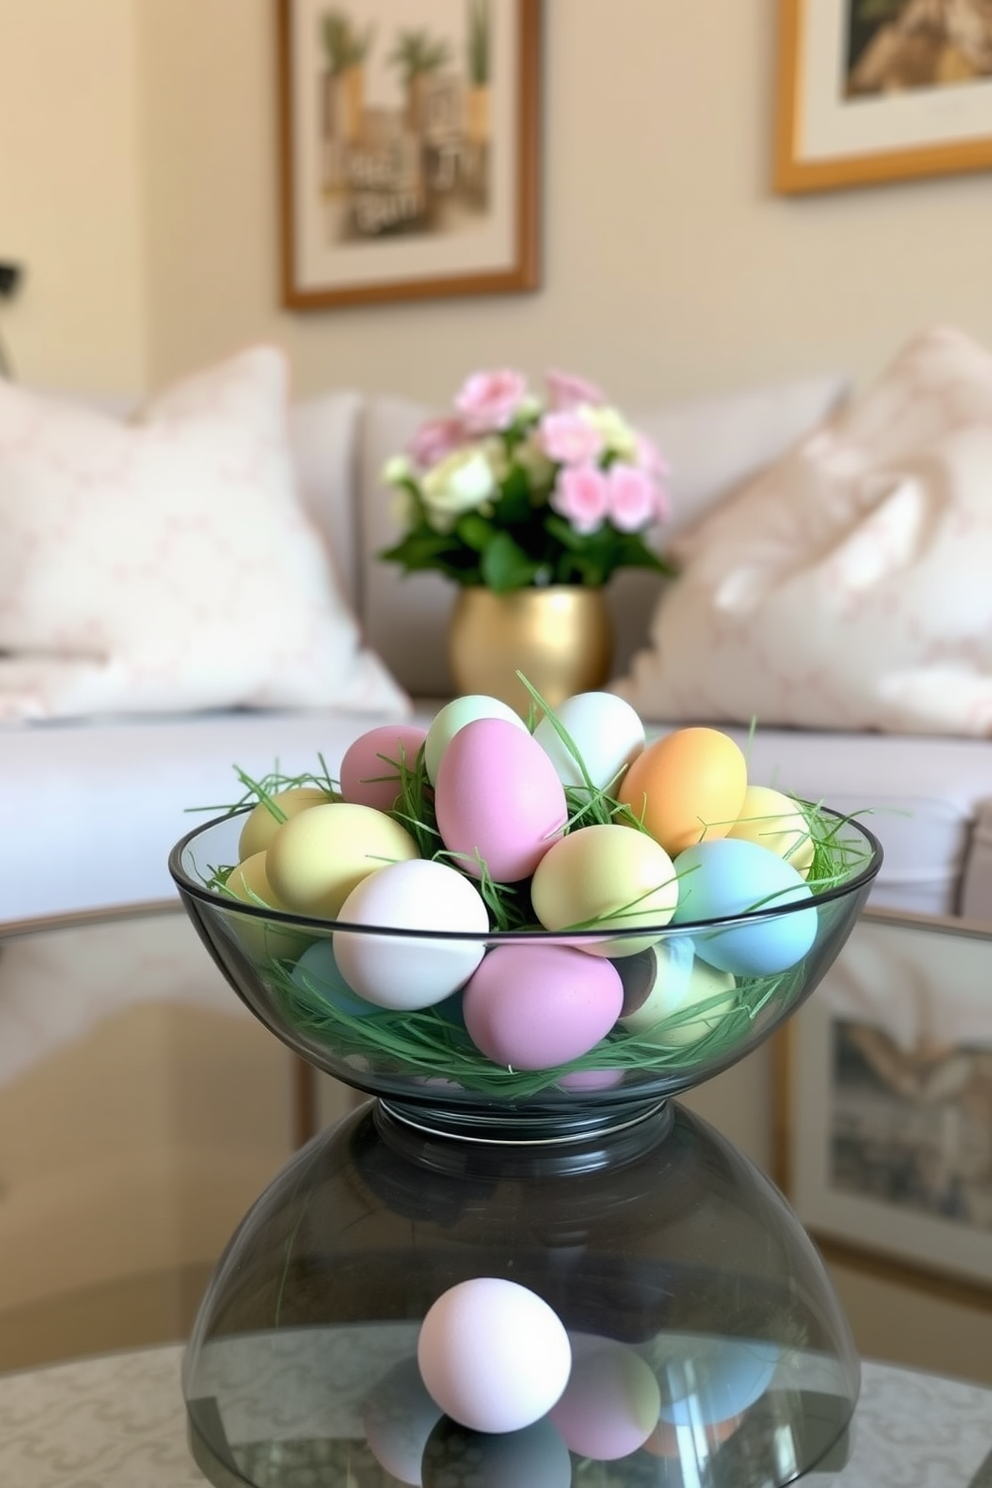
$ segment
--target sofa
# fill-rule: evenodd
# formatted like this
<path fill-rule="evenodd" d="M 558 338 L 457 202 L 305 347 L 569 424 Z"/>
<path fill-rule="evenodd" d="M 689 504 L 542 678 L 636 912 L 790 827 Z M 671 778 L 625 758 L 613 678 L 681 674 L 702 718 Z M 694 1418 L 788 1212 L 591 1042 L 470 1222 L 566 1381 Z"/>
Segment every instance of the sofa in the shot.
<path fill-rule="evenodd" d="M 235 766 L 252 776 L 310 771 L 321 756 L 332 774 L 356 734 L 395 717 L 428 720 L 451 689 L 444 644 L 453 590 L 435 574 L 400 577 L 377 556 L 396 538 L 396 518 L 379 475 L 387 459 L 404 447 L 429 410 L 408 400 L 338 390 L 289 404 L 281 499 L 299 503 L 307 541 L 324 553 L 316 581 L 311 552 L 305 581 L 333 587 L 333 611 L 320 634 L 333 656 L 303 703 L 280 691 L 280 645 L 272 647 L 272 679 L 251 674 L 250 660 L 271 642 L 274 609 L 293 603 L 287 590 L 259 610 L 246 661 L 236 635 L 221 628 L 218 654 L 144 669 L 133 694 L 114 692 L 127 668 L 100 672 L 72 629 L 13 651 L 0 609 L 0 714 L 0 822 L 0 1249 L 7 1257 L 0 1304 L 13 1364 L 72 1350 L 62 1331 L 51 1345 L 30 1343 L 53 1296 L 63 1320 L 71 1298 L 88 1343 L 111 1292 L 125 1321 L 97 1336 L 108 1347 L 184 1331 L 201 1282 L 235 1220 L 299 1139 L 293 1063 L 230 995 L 181 914 L 166 864 L 169 850 L 193 825 L 242 795 Z M 717 722 L 747 748 L 750 779 L 868 817 L 886 852 L 871 902 L 910 913 L 992 921 L 992 736 L 861 727 L 810 727 L 696 716 L 655 716 L 640 707 L 652 733 L 688 722 Z M 676 552 L 770 472 L 783 470 L 852 399 L 846 378 L 830 375 L 630 412 L 669 461 L 672 517 L 661 538 Z M 616 685 L 637 703 L 647 696 L 662 580 L 629 570 L 609 586 Z M 127 400 L 102 402 L 45 393 L 0 410 L 0 523 L 4 459 L 49 408 L 111 441 L 92 457 L 99 473 L 122 466 L 111 428 L 126 428 Z M 140 415 L 160 444 L 217 402 L 216 381 L 168 391 Z M 286 367 L 274 348 L 261 348 L 232 360 L 264 371 L 269 411 L 290 397 Z M 60 603 L 56 588 L 22 609 L 22 629 L 46 624 Z M 149 1276 L 160 1278 L 155 1309 L 139 1317 L 128 1289 Z M 155 478 L 166 494 L 191 474 L 172 452 Z M 218 496 L 217 529 L 197 539 L 219 554 L 232 518 Z M 74 481 L 61 522 L 69 521 L 94 477 L 90 465 Z M 217 702 L 214 694 L 244 662 L 243 694 Z M 325 1090 L 319 1120 L 343 1108 L 347 1092 Z M 46 672 L 46 656 L 58 643 L 70 658 Z M 235 512 L 249 511 L 239 465 Z M 201 649 L 196 630 L 181 641 L 186 658 Z M 233 453 L 225 446 L 219 471 L 230 484 Z M 23 552 L 40 541 L 24 515 Z M 255 436 L 269 414 L 247 405 Z M 280 431 L 264 429 L 267 460 Z M 170 692 L 147 692 L 168 671 Z M 320 688 L 336 690 L 337 702 L 320 703 Z M 238 559 L 259 574 L 257 552 Z"/>

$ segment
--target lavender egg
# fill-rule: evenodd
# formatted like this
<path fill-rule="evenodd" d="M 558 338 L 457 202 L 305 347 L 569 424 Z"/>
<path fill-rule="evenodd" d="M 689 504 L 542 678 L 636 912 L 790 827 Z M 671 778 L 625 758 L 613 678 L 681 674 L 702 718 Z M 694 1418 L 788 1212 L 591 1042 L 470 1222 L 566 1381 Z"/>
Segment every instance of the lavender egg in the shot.
<path fill-rule="evenodd" d="M 623 984 L 613 963 L 567 946 L 511 944 L 497 947 L 485 957 L 466 987 L 463 1006 L 466 1029 L 475 1045 L 495 1063 L 523 1070 L 543 1070 L 579 1058 L 593 1048 L 615 1026 L 623 1004 Z"/>
<path fill-rule="evenodd" d="M 514 883 L 530 877 L 551 844 L 561 836 L 568 816 L 564 789 L 547 754 L 526 731 L 502 718 L 484 718 L 468 723 L 455 734 L 440 760 L 435 789 L 435 806 L 438 828 L 446 849 L 457 856 L 457 865 L 468 873 L 481 878 L 483 862 L 492 878 L 499 883 Z"/>

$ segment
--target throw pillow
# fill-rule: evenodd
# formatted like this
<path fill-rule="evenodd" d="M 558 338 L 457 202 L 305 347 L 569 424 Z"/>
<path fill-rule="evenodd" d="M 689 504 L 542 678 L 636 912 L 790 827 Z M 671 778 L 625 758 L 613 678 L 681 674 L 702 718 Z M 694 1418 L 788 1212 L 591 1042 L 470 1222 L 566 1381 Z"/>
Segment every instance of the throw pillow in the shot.
<path fill-rule="evenodd" d="M 956 329 L 936 327 L 915 338 L 871 386 L 687 533 L 676 544 L 683 571 L 662 597 L 651 624 L 651 647 L 640 652 L 616 689 L 644 714 L 658 720 L 729 721 L 814 728 L 964 735 L 992 734 L 992 355 Z"/>
<path fill-rule="evenodd" d="M 403 712 L 408 701 L 378 658 L 366 648 L 335 581 L 326 548 L 298 496 L 289 438 L 287 363 L 275 348 L 258 347 L 183 381 L 157 397 L 129 423 L 0 382 L 0 719 L 15 720 L 216 708 L 339 708 Z"/>

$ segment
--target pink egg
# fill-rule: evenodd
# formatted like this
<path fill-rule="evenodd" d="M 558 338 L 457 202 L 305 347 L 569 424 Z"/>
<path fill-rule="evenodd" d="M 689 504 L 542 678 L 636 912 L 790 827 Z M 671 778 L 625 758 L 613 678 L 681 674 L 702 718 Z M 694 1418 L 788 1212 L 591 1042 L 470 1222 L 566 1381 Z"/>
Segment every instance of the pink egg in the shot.
<path fill-rule="evenodd" d="M 510 944 L 497 947 L 486 956 L 466 987 L 463 1004 L 464 1023 L 473 1042 L 493 1062 L 522 1070 L 547 1069 L 583 1056 L 614 1027 L 622 1007 L 623 989 L 619 974 L 612 963 L 567 946 Z"/>
<path fill-rule="evenodd" d="M 602 1461 L 617 1460 L 635 1451 L 645 1443 L 658 1423 L 661 1400 L 660 1386 L 648 1363 L 629 1346 L 611 1339 L 572 1334 L 573 1361 L 568 1384 L 549 1414 L 571 1452 Z"/>
<path fill-rule="evenodd" d="M 347 802 L 369 806 L 386 812 L 392 808 L 400 787 L 399 773 L 396 762 L 403 760 L 412 769 L 426 736 L 426 729 L 414 725 L 392 724 L 374 728 L 355 739 L 345 752 L 340 767 L 340 788 L 343 799 Z"/>
<path fill-rule="evenodd" d="M 468 723 L 455 734 L 441 758 L 436 778 L 435 805 L 438 827 L 446 849 L 458 855 L 458 867 L 481 878 L 480 857 L 495 881 L 509 884 L 530 877 L 551 843 L 561 836 L 568 815 L 564 789 L 547 754 L 526 731 L 502 718 L 484 718 Z"/>

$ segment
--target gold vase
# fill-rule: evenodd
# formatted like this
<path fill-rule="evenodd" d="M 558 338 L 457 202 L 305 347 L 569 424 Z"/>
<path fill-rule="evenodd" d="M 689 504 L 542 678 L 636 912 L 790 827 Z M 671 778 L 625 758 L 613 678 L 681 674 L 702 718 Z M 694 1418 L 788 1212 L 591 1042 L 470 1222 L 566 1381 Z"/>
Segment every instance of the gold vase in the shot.
<path fill-rule="evenodd" d="M 484 587 L 462 587 L 454 604 L 448 636 L 448 659 L 458 693 L 479 693 L 499 698 L 525 718 L 531 703 L 530 695 L 515 674 L 519 669 L 553 709 L 575 693 L 601 689 L 609 676 L 613 651 L 612 629 L 603 589 L 578 586 L 555 586 L 522 589 L 499 595 Z"/>

